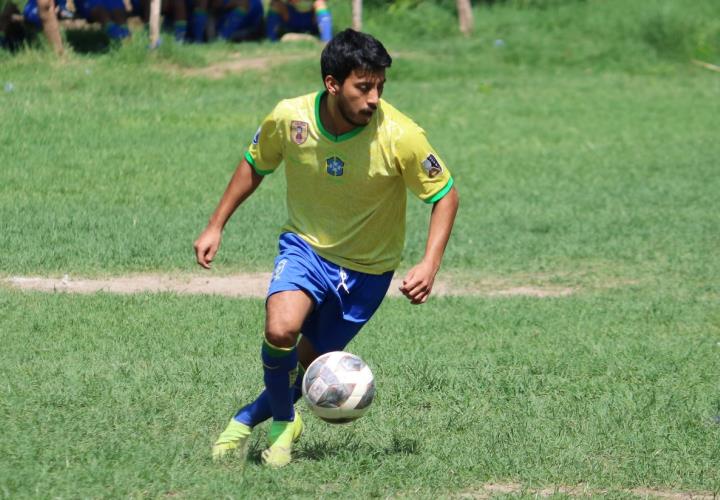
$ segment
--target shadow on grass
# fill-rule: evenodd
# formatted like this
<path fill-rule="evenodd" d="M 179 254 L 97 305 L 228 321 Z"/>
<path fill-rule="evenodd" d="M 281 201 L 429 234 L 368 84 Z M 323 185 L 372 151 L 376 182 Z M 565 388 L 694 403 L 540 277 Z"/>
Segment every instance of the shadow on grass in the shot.
<path fill-rule="evenodd" d="M 352 434 L 340 439 L 328 439 L 316 438 L 310 441 L 301 441 L 294 446 L 293 453 L 293 458 L 314 461 L 322 461 L 328 459 L 339 459 L 344 456 L 367 456 L 372 457 L 394 455 L 418 455 L 421 451 L 421 444 L 419 439 L 404 437 L 394 433 L 387 445 L 378 447 L 359 439 Z M 258 440 L 253 443 L 248 450 L 247 460 L 257 464 L 261 464 L 261 454 L 264 448 L 264 440 Z"/>

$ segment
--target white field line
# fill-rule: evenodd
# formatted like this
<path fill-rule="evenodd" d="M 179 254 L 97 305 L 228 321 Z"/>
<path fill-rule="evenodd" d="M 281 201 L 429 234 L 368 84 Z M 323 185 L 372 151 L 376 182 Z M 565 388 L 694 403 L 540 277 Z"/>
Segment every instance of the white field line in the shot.
<path fill-rule="evenodd" d="M 182 294 L 208 294 L 235 297 L 265 297 L 270 279 L 270 273 L 245 273 L 228 276 L 200 276 L 194 275 L 180 276 L 158 275 L 142 275 L 96 279 L 71 278 L 67 276 L 62 278 L 30 277 L 15 276 L 7 279 L 7 284 L 14 288 L 39 291 L 89 294 L 100 292 L 126 294 L 149 292 L 168 292 Z M 532 297 L 561 297 L 570 295 L 576 292 L 574 288 L 545 285 L 541 286 L 514 286 L 492 282 L 463 283 L 459 284 L 440 279 L 434 283 L 433 296 L 464 296 L 497 297 L 525 296 Z M 394 278 L 388 293 L 389 296 L 400 296 L 399 288 L 403 278 Z"/>

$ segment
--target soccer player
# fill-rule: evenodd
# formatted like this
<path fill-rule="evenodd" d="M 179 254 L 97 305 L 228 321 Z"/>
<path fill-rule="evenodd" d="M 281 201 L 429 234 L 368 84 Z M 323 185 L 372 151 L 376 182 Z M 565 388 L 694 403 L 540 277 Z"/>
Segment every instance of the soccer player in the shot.
<path fill-rule="evenodd" d="M 399 290 L 414 304 L 422 304 L 428 299 L 450 235 L 459 202 L 451 174 L 427 140 L 422 128 L 382 99 L 386 70 L 393 61 L 381 43 L 369 35 L 346 29 L 331 40 L 322 51 L 321 66 L 324 88 L 321 92 L 281 101 L 262 123 L 204 230 L 194 244 L 198 264 L 208 269 L 220 246 L 222 229 L 237 207 L 284 161 L 287 184 L 288 219 L 279 238 L 279 249 L 266 300 L 265 338 L 261 350 L 265 388 L 258 398 L 237 412 L 212 448 L 215 459 L 233 450 L 243 449 L 254 426 L 271 417 L 268 448 L 262 452 L 262 463 L 276 467 L 290 463 L 292 444 L 301 435 L 303 424 L 293 405 L 299 399 L 303 370 L 320 354 L 344 349 L 381 304 L 400 259 L 405 237 L 406 189 L 432 207 L 424 259 L 408 271 Z"/>
<path fill-rule="evenodd" d="M 330 12 L 324 0 L 272 0 L 270 4 L 266 24 L 266 35 L 269 40 L 277 42 L 284 33 L 310 33 L 319 36 L 321 41 L 328 42 L 332 37 L 332 20 Z"/>

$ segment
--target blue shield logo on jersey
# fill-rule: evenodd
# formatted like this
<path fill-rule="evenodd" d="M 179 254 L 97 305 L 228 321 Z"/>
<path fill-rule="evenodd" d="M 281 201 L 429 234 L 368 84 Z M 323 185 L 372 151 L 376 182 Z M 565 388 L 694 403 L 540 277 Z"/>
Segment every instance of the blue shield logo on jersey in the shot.
<path fill-rule="evenodd" d="M 336 157 L 332 157 L 327 159 L 326 158 L 327 173 L 332 176 L 342 176 L 343 172 L 344 162 L 340 158 Z"/>

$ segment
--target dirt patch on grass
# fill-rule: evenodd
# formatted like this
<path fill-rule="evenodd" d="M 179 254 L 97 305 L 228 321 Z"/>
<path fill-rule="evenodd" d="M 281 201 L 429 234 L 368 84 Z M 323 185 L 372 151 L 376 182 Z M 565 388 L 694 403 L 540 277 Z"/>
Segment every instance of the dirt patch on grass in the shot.
<path fill-rule="evenodd" d="M 185 76 L 199 76 L 211 79 L 221 79 L 230 74 L 234 74 L 244 72 L 250 70 L 265 70 L 280 65 L 299 60 L 315 57 L 314 55 L 273 55 L 253 57 L 249 57 L 238 54 L 227 60 L 219 62 L 200 68 L 180 68 L 173 65 L 172 69 Z"/>
<path fill-rule="evenodd" d="M 176 276 L 151 274 L 95 279 L 72 278 L 68 276 L 61 278 L 29 277 L 12 277 L 7 280 L 8 284 L 15 288 L 48 292 L 87 293 L 103 292 L 125 294 L 148 292 L 169 292 L 181 294 L 210 294 L 237 297 L 265 297 L 271 273 L 244 273 L 227 276 L 206 276 L 198 275 Z M 435 283 L 433 290 L 434 296 L 462 296 L 505 297 L 522 296 L 543 298 L 567 296 L 577 292 L 576 288 L 545 284 L 535 285 L 521 285 L 496 279 L 479 280 L 475 281 L 445 278 L 439 278 Z M 401 296 L 398 288 L 402 282 L 402 277 L 397 277 L 392 281 L 388 296 Z"/>
<path fill-rule="evenodd" d="M 198 76 L 216 80 L 221 79 L 229 75 L 250 71 L 261 71 L 292 62 L 304 60 L 317 60 L 320 52 L 311 49 L 302 53 L 288 54 L 270 54 L 259 56 L 249 56 L 238 53 L 231 56 L 227 59 L 198 68 L 184 68 L 174 64 L 165 67 L 171 72 L 185 76 Z M 282 42 L 308 42 L 315 43 L 319 49 L 324 45 L 314 37 L 310 35 L 288 33 L 282 37 Z M 407 59 L 418 58 L 418 54 L 410 53 L 394 53 L 391 57 Z"/>
<path fill-rule="evenodd" d="M 603 496 L 609 494 L 612 490 L 590 488 L 582 484 L 574 486 L 562 486 L 539 488 L 531 488 L 525 487 L 518 483 L 486 483 L 477 491 L 467 491 L 452 496 L 452 498 L 477 499 L 487 499 L 495 496 L 516 495 L 522 494 L 538 497 L 548 497 L 560 494 L 575 497 L 584 497 Z M 665 490 L 650 488 L 619 489 L 620 492 L 644 498 L 655 498 L 679 500 L 712 500 L 718 497 L 711 492 L 700 492 Z"/>

